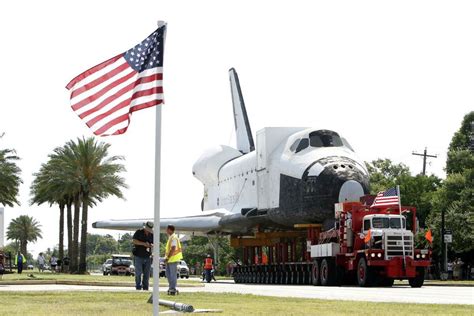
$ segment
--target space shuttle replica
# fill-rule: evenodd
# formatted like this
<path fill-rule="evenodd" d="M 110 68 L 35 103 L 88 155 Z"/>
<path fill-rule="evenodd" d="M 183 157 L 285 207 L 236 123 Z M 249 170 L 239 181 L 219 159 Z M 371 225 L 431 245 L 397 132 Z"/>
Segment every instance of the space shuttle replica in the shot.
<path fill-rule="evenodd" d="M 202 212 L 194 216 L 161 218 L 160 226 L 163 228 L 172 223 L 179 232 L 189 232 L 207 234 L 219 233 L 245 236 L 257 230 L 264 231 L 283 230 L 291 228 L 296 224 L 322 224 L 328 228 L 334 224 L 334 203 L 349 201 L 358 201 L 361 196 L 369 193 L 369 175 L 364 163 L 356 154 L 345 138 L 334 131 L 324 129 L 301 127 L 266 127 L 257 132 L 255 142 L 252 134 L 237 73 L 234 69 L 229 69 L 236 135 L 236 148 L 223 145 L 216 146 L 205 151 L 193 166 L 192 173 L 203 185 Z M 95 222 L 92 227 L 108 229 L 133 230 L 143 227 L 144 222 L 153 219 L 136 219 L 134 220 L 107 220 Z"/>

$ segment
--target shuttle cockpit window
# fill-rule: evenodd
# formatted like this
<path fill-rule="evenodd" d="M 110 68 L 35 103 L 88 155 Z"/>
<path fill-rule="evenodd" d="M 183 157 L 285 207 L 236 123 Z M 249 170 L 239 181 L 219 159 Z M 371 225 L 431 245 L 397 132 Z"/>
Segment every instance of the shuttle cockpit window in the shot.
<path fill-rule="evenodd" d="M 300 139 L 298 139 L 290 146 L 290 150 L 293 152 L 295 151 L 300 141 Z"/>
<path fill-rule="evenodd" d="M 344 146 L 342 141 L 338 134 L 336 132 L 325 130 L 318 130 L 320 131 L 315 131 L 310 133 L 309 135 L 310 141 L 310 145 L 313 147 L 340 147 Z"/>
<path fill-rule="evenodd" d="M 296 153 L 297 153 L 305 149 L 309 146 L 309 140 L 306 138 L 302 138 L 304 139 L 301 139 L 296 149 Z"/>

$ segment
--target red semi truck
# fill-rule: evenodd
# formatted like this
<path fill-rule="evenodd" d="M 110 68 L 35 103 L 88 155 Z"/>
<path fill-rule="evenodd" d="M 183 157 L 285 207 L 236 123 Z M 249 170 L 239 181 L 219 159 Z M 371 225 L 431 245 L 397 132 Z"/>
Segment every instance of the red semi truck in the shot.
<path fill-rule="evenodd" d="M 355 278 L 359 286 L 369 286 L 373 285 L 386 286 L 391 286 L 395 279 L 407 279 L 412 287 L 422 287 L 424 280 L 425 270 L 430 264 L 430 253 L 428 249 L 414 249 L 414 237 L 416 233 L 416 209 L 412 207 L 402 207 L 402 215 L 400 215 L 399 208 L 369 208 L 362 203 L 354 202 L 336 204 L 336 230 L 320 234 L 319 241 L 328 241 L 311 246 L 311 256 L 313 260 L 312 281 L 313 285 L 330 285 L 339 284 L 348 278 Z M 412 230 L 406 229 L 408 217 L 410 219 Z"/>
<path fill-rule="evenodd" d="M 398 207 L 390 208 L 370 208 L 373 196 L 365 196 L 358 202 L 349 202 L 335 204 L 335 228 L 321 232 L 322 224 L 307 224 L 295 225 L 295 231 L 256 232 L 254 237 L 231 236 L 231 245 L 242 250 L 242 263 L 234 269 L 234 280 L 239 283 L 294 284 L 308 284 L 328 286 L 356 283 L 360 286 L 391 286 L 396 279 L 407 279 L 412 287 L 422 287 L 424 280 L 425 270 L 430 264 L 431 251 L 427 249 L 415 249 L 414 242 L 417 227 L 416 208 L 403 205 L 401 215 Z"/>

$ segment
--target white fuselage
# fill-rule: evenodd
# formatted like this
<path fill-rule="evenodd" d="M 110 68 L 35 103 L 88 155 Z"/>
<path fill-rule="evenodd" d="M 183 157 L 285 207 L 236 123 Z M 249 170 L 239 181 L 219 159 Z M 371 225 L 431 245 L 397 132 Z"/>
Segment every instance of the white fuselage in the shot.
<path fill-rule="evenodd" d="M 334 203 L 357 199 L 368 190 L 366 181 L 368 174 L 364 164 L 356 155 L 345 140 L 342 146 L 323 147 L 303 146 L 297 150 L 296 146 L 303 139 L 311 139 L 310 134 L 318 130 L 305 128 L 266 128 L 257 132 L 256 150 L 243 155 L 238 151 L 228 146 L 218 146 L 205 152 L 193 166 L 193 174 L 204 184 L 203 210 L 225 209 L 233 213 L 245 213 L 250 210 L 269 211 L 277 217 L 283 216 L 281 222 L 286 223 L 284 217 L 293 214 L 300 214 L 302 221 L 308 221 L 311 205 L 307 205 L 307 201 L 313 199 L 317 205 L 318 194 L 317 190 L 327 189 L 322 181 L 329 181 L 326 186 L 332 186 L 332 180 L 345 172 L 349 177 L 338 182 L 333 186 L 338 186 Z M 303 186 L 300 190 L 291 195 L 294 186 Z M 332 191 L 326 191 L 319 196 L 335 195 Z M 286 208 L 281 210 L 282 198 Z M 358 175 L 354 181 L 350 174 Z M 292 205 L 296 206 L 295 210 L 291 210 Z"/>

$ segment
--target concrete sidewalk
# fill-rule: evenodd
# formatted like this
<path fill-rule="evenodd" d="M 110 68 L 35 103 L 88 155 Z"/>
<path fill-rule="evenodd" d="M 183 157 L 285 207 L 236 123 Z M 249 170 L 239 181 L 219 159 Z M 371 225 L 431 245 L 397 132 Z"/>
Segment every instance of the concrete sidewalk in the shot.
<path fill-rule="evenodd" d="M 180 292 L 200 292 L 223 293 L 252 294 L 256 295 L 280 297 L 308 298 L 334 300 L 364 301 L 375 302 L 421 303 L 428 304 L 461 304 L 474 305 L 474 287 L 460 287 L 452 286 L 448 287 L 434 286 L 425 286 L 421 288 L 411 288 L 408 286 L 395 286 L 391 288 L 370 288 L 348 287 L 326 287 L 275 285 L 258 285 L 236 284 L 231 281 L 220 281 L 220 282 L 205 284 L 204 287 L 179 287 Z M 34 291 L 77 291 L 132 292 L 136 291 L 133 287 L 78 285 L 62 284 L 38 285 L 4 285 L 0 283 L 0 292 L 5 291 L 21 292 Z M 159 291 L 166 291 L 167 287 L 162 287 Z"/>

